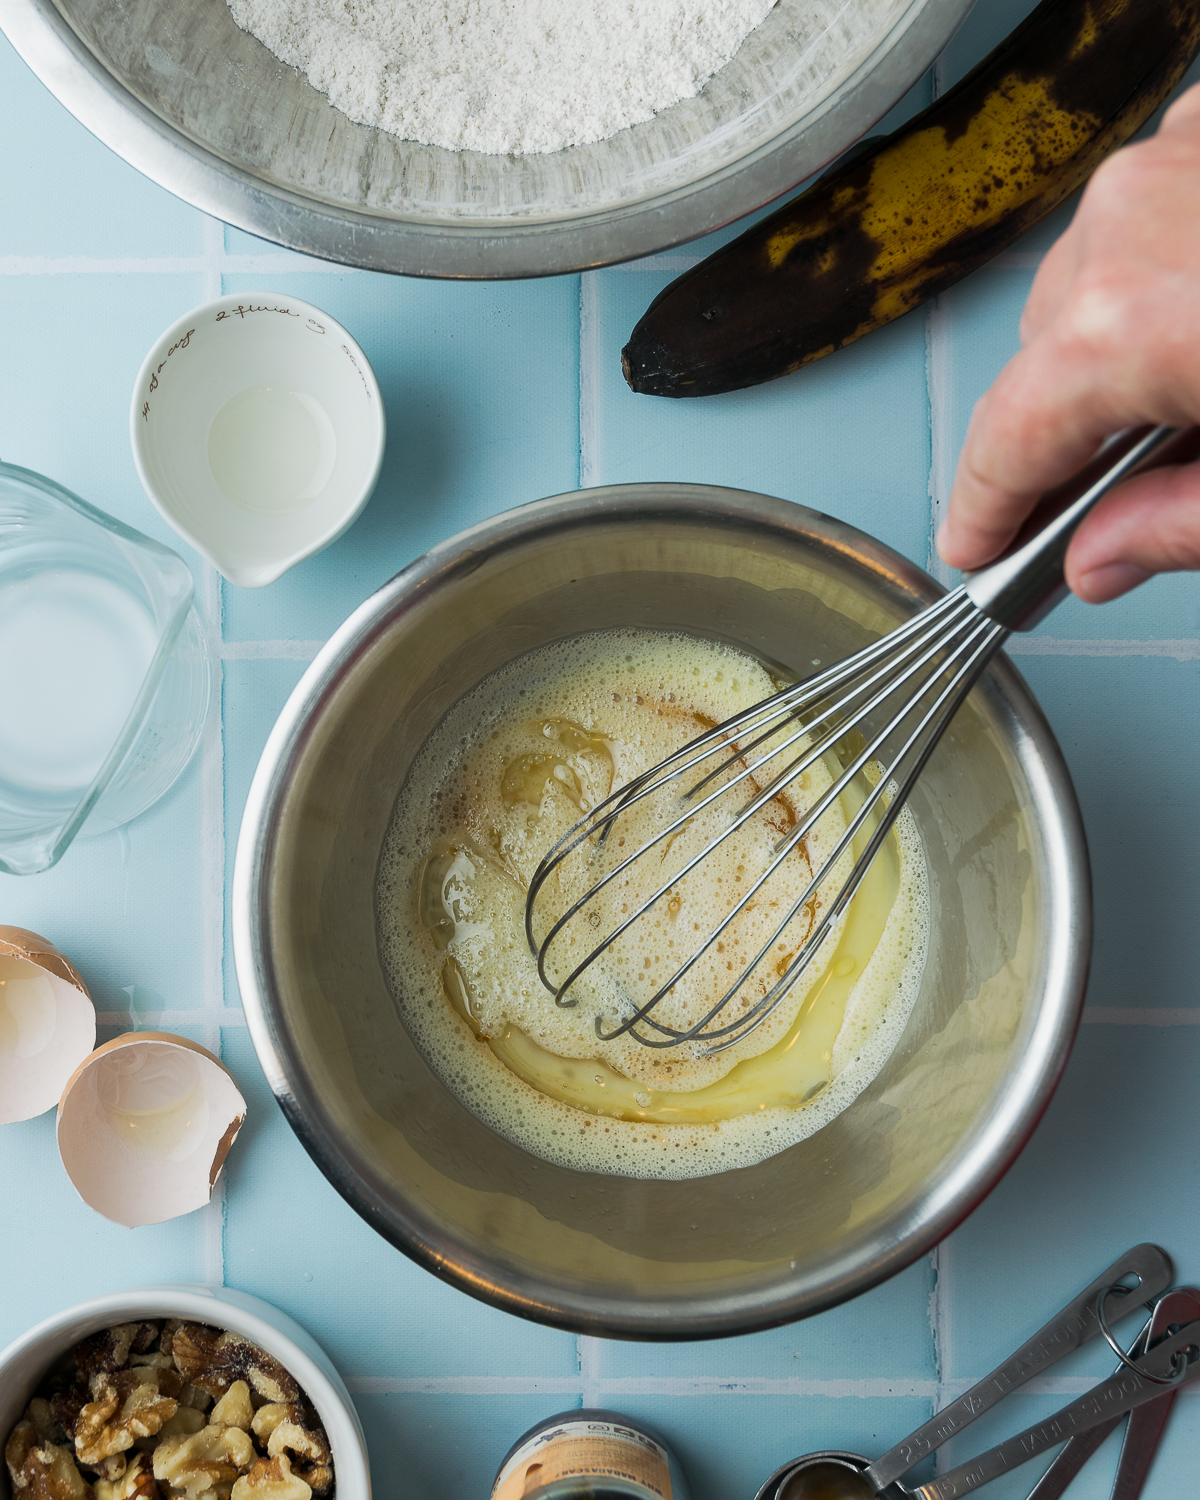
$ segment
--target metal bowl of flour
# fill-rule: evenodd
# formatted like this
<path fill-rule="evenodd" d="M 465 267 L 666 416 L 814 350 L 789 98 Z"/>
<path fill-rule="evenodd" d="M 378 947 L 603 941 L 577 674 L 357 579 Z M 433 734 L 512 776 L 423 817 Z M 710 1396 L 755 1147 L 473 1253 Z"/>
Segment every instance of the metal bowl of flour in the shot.
<path fill-rule="evenodd" d="M 850 526 L 779 499 L 705 486 L 649 484 L 587 490 L 513 510 L 442 544 L 397 575 L 346 620 L 304 674 L 270 736 L 248 797 L 235 863 L 232 916 L 238 983 L 260 1062 L 289 1122 L 329 1180 L 376 1230 L 439 1277 L 508 1311 L 591 1334 L 673 1339 L 745 1332 L 818 1312 L 900 1271 L 959 1223 L 999 1180 L 1042 1116 L 1066 1060 L 1081 1010 L 1090 932 L 1089 873 L 1077 803 L 1057 745 L 1031 694 L 1004 657 L 992 663 L 933 755 L 909 799 L 927 861 L 931 904 L 930 949 L 916 1004 L 886 1065 L 841 1114 L 809 1138 L 749 1167 L 674 1182 L 578 1171 L 537 1158 L 488 1128 L 442 1083 L 409 1036 L 382 969 L 376 931 L 375 877 L 392 809 L 414 756 L 448 708 L 490 671 L 534 648 L 580 631 L 627 626 L 680 630 L 733 643 L 799 674 L 861 647 L 938 595 L 937 585 L 899 555 Z"/>
<path fill-rule="evenodd" d="M 498 156 L 419 145 L 351 121 L 254 37 L 238 29 L 224 0 L 0 0 L 0 27 L 34 72 L 84 125 L 140 171 L 206 212 L 271 241 L 342 263 L 391 272 L 457 278 L 519 277 L 566 272 L 646 255 L 711 231 L 769 202 L 841 153 L 889 109 L 932 62 L 970 7 L 969 0 L 781 0 L 701 93 L 605 140 L 548 154 Z"/>

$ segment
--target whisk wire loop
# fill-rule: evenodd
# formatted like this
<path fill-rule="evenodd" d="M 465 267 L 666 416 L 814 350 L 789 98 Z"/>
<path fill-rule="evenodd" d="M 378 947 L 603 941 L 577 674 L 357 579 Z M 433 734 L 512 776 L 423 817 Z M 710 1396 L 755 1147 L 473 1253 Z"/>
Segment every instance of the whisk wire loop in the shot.
<path fill-rule="evenodd" d="M 708 856 L 841 739 L 923 673 L 915 694 L 868 740 L 835 780 L 775 846 L 768 866 L 663 985 L 609 1030 L 596 1020 L 597 1037 L 608 1042 L 630 1032 L 647 1047 L 670 1047 L 700 1039 L 712 1053 L 733 1044 L 768 1017 L 837 922 L 891 828 L 907 789 L 927 757 L 923 757 L 886 810 L 839 893 L 771 989 L 743 1014 L 719 1028 L 711 1025 L 821 887 L 871 817 L 906 757 L 953 696 L 950 714 L 984 665 L 1007 632 L 980 614 L 960 588 L 908 622 L 898 650 L 894 636 L 887 653 L 869 647 L 852 662 L 819 674 L 819 688 L 809 679 L 710 730 L 654 770 L 611 795 L 552 848 L 534 876 L 526 911 L 527 932 L 542 979 L 560 1005 L 576 1004 L 567 994 L 589 968 Z M 751 903 L 784 860 L 816 826 L 853 781 L 875 763 L 877 780 L 797 899 L 735 983 L 692 1025 L 682 1030 L 659 1021 L 651 1013 Z M 600 939 L 559 984 L 548 976 L 552 942 L 605 887 L 703 811 L 801 742 L 805 747 L 764 783 L 721 831 Z M 738 728 L 753 733 L 749 745 L 734 745 L 718 765 L 680 797 L 689 805 L 598 879 L 552 925 L 540 944 L 533 942 L 532 921 L 536 892 L 556 867 L 590 837 L 605 841 L 621 813 L 655 791 L 679 780 L 729 742 Z M 952 674 L 887 766 L 877 765 L 878 753 L 945 674 Z M 702 797 L 698 794 L 740 761 L 741 768 Z M 783 732 L 786 738 L 755 754 Z"/>
<path fill-rule="evenodd" d="M 887 655 L 884 666 L 870 676 L 861 676 L 866 668 L 883 653 L 861 653 L 855 660 L 854 667 L 839 674 L 839 680 L 818 693 L 798 693 L 799 688 L 808 686 L 808 680 L 794 688 L 784 690 L 781 699 L 788 699 L 786 713 L 776 712 L 763 732 L 707 775 L 688 795 L 694 795 L 736 760 L 746 756 L 777 732 L 781 717 L 796 718 L 799 713 L 828 695 L 831 688 L 849 680 L 859 679 L 850 690 L 821 713 L 807 721 L 795 738 L 808 735 L 878 683 L 893 679 L 904 662 L 924 648 L 923 632 L 906 632 L 907 643 L 903 649 Z M 940 622 L 944 640 L 948 640 L 960 627 L 962 620 L 975 613 L 960 589 L 932 609 L 916 617 L 926 629 Z M 723 790 L 752 774 L 756 767 L 749 766 L 734 782 L 727 783 Z M 921 665 L 940 648 L 936 642 L 921 656 Z M 771 752 L 772 759 L 794 742 L 794 738 Z M 957 610 L 947 610 L 942 607 L 948 601 L 959 604 Z"/>
<path fill-rule="evenodd" d="M 699 735 L 661 762 L 617 789 L 568 829 L 550 848 L 537 867 L 529 887 L 526 911 L 526 934 L 532 951 L 538 949 L 532 933 L 532 912 L 538 892 L 553 869 L 621 811 L 627 809 L 667 781 L 685 775 L 690 768 L 708 758 L 712 745 L 742 732 L 747 726 L 803 709 L 843 681 L 858 676 L 867 664 L 891 654 L 897 644 L 926 630 L 932 622 L 948 612 L 971 611 L 961 586 L 849 659 L 781 690 L 767 699 Z"/>
<path fill-rule="evenodd" d="M 689 1040 L 703 1039 L 710 1054 L 726 1049 L 767 1018 L 824 941 L 848 905 L 892 827 L 908 793 L 936 745 L 941 727 L 955 712 L 1008 633 L 1002 627 L 982 618 L 943 665 L 965 658 L 921 718 L 872 789 L 798 899 L 736 981 L 699 1021 L 685 1031 L 666 1027 L 649 1014 L 757 891 L 808 828 L 801 825 L 790 831 L 773 864 L 696 953 L 654 995 L 612 1031 L 603 1031 L 598 1020 L 597 1033 L 601 1040 L 612 1040 L 644 1022 L 667 1040 L 659 1040 L 634 1031 L 636 1038 L 648 1047 L 670 1047 Z M 847 847 L 851 846 L 882 798 L 891 792 L 886 808 L 842 887 L 815 929 L 807 937 L 776 984 L 753 1007 L 722 1028 L 706 1029 L 731 1001 L 746 978 L 762 962 L 781 935 L 819 889 Z M 912 702 L 873 738 L 830 791 L 837 796 L 872 761 L 879 747 L 913 709 Z M 893 774 L 937 720 L 935 730 L 897 788 Z"/>
<path fill-rule="evenodd" d="M 819 743 L 779 772 L 700 853 L 644 900 L 641 908 L 602 939 L 560 985 L 551 980 L 547 968 L 550 949 L 555 939 L 598 894 L 653 848 L 675 834 L 718 799 L 848 707 L 882 680 L 885 685 L 838 728 L 844 734 L 938 655 L 976 611 L 959 589 L 911 621 L 904 635 L 917 638 L 883 668 L 866 677 L 810 721 L 801 723 L 791 736 L 755 762 L 747 759 L 749 752 L 779 732 L 784 722 L 828 694 L 832 682 L 818 694 L 809 689 L 809 680 L 783 691 L 756 708 L 716 726 L 684 749 L 686 765 L 674 766 L 677 755 L 606 799 L 567 836 L 552 847 L 533 877 L 526 909 L 527 940 L 537 956 L 539 976 L 561 1006 L 575 1004 L 565 996 L 577 979 L 639 919 L 640 915 L 688 875 L 699 862 L 734 833 L 825 753 L 827 746 Z M 532 918 L 537 892 L 553 870 L 599 829 L 603 840 L 618 815 L 707 758 L 713 743 L 728 743 L 737 726 L 755 720 L 771 722 L 750 746 L 737 750 L 683 796 L 691 800 L 724 768 L 744 759 L 744 769 L 700 801 L 693 803 L 602 876 L 554 922 L 539 944 L 533 939 Z M 834 789 L 815 805 L 792 842 L 798 842 L 830 807 L 838 794 Z M 872 664 L 879 654 L 869 648 L 859 656 L 856 673 L 832 669 L 822 677 L 838 677 L 842 683 Z M 710 945 L 745 906 L 742 901 L 702 945 Z M 940 627 L 931 642 L 923 639 L 918 624 L 926 631 L 931 623 Z M 919 651 L 918 659 L 900 672 L 906 659 Z M 690 961 L 676 978 L 693 966 Z"/>
<path fill-rule="evenodd" d="M 806 837 L 844 792 L 846 786 L 871 765 L 878 750 L 903 719 L 898 715 L 844 768 L 842 774 L 774 848 L 772 862 L 671 978 L 614 1032 L 604 1032 L 597 1021 L 597 1034 L 603 1040 L 611 1040 L 629 1030 L 681 980 L 754 898 L 789 853 Z M 872 811 L 887 785 L 888 772 L 883 772 L 858 815 L 840 837 L 787 916 L 745 970 L 751 973 L 823 883 Z M 622 934 L 707 855 L 732 829 L 712 841 L 679 872 L 643 902 L 643 906 L 610 935 L 605 947 Z M 777 793 L 780 788 L 827 750 L 827 745 L 819 745 L 815 751 L 798 759 L 763 790 L 739 817 L 739 824 Z M 740 987 L 740 980 L 705 1017 L 686 1032 L 677 1032 L 651 1021 L 655 1029 L 680 1041 L 697 1035 Z M 864 705 L 849 728 L 894 691 L 899 682 Z M 599 944 L 563 985 L 564 989 L 586 969 L 588 963 L 604 949 Z M 969 637 L 943 662 L 943 671 L 970 645 L 974 637 Z M 939 638 L 927 657 L 945 643 Z M 722 1035 L 722 1031 L 706 1033 L 706 1037 Z"/>

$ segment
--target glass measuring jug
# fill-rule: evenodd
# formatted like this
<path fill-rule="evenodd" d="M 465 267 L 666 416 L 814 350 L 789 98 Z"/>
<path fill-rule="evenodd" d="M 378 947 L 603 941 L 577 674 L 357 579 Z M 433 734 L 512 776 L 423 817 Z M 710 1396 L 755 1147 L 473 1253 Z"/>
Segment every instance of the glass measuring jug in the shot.
<path fill-rule="evenodd" d="M 191 758 L 201 735 L 209 704 L 212 666 L 192 601 L 194 580 L 179 556 L 33 472 L 0 462 L 0 872 L 29 875 L 53 866 L 86 822 L 88 834 L 108 831 L 137 816 L 167 791 Z"/>

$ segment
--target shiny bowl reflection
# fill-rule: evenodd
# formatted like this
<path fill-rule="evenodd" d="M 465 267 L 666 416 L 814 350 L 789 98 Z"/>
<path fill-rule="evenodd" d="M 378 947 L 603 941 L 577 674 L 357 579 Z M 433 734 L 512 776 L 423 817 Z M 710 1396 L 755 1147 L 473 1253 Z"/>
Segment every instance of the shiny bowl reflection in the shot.
<path fill-rule="evenodd" d="M 306 672 L 270 737 L 249 795 L 236 861 L 232 908 L 238 977 L 257 1052 L 288 1119 L 327 1177 L 376 1230 L 437 1274 L 483 1299 L 532 1318 L 594 1334 L 673 1339 L 746 1331 L 817 1312 L 886 1278 L 927 1250 L 977 1205 L 1012 1162 L 1045 1108 L 1069 1052 L 1082 1001 L 1090 928 L 1089 872 L 1077 805 L 1060 753 L 1036 704 L 1007 660 L 992 665 L 932 759 L 910 801 L 927 855 L 933 915 L 926 977 L 905 1032 L 884 1069 L 843 1114 L 813 1137 L 753 1167 L 680 1183 L 582 1174 L 536 1159 L 483 1126 L 439 1081 L 410 1040 L 380 969 L 372 886 L 395 795 L 418 748 L 449 706 L 489 671 L 534 647 L 577 631 L 628 625 L 685 630 L 735 643 L 798 672 L 858 648 L 935 596 L 938 586 L 891 550 L 850 527 L 782 500 L 702 486 L 636 485 L 586 491 L 516 509 L 445 543 L 400 573 L 349 618 Z"/>
<path fill-rule="evenodd" d="M 237 26 L 223 0 L 121 0 L 0 0 L 0 26 L 21 56 L 67 108 L 103 141 L 148 176 L 210 214 L 267 239 L 340 262 L 381 270 L 445 277 L 533 276 L 583 268 L 644 255 L 715 229 L 771 200 L 835 157 L 877 121 L 925 71 L 969 9 L 971 0 L 842 0 L 818 7 L 809 0 L 781 0 L 730 62 L 696 97 L 603 141 L 544 155 L 498 156 L 419 145 L 351 121 L 295 71 Z"/>

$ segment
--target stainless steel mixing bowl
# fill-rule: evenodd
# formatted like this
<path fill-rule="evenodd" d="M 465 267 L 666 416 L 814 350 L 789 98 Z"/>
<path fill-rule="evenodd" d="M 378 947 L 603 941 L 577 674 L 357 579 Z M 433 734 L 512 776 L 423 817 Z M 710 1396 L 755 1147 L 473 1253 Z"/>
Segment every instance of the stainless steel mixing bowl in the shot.
<path fill-rule="evenodd" d="M 728 489 L 650 484 L 589 490 L 516 509 L 446 542 L 404 570 L 349 617 L 304 675 L 270 736 L 250 792 L 237 853 L 232 903 L 237 973 L 254 1041 L 267 1076 L 292 1126 L 328 1178 L 373 1227 L 430 1270 L 475 1295 L 522 1315 L 593 1334 L 676 1339 L 746 1331 L 811 1314 L 857 1293 L 908 1265 L 970 1212 L 1009 1166 L 1042 1114 L 1066 1060 L 1082 1004 L 1090 931 L 1089 868 L 1076 800 L 1056 743 L 1030 694 L 1006 660 L 992 666 L 934 755 L 910 801 L 928 861 L 932 914 L 928 968 L 907 1028 L 883 1071 L 838 1118 L 809 1139 L 753 1167 L 678 1183 L 576 1173 L 535 1158 L 482 1125 L 439 1081 L 409 1038 L 380 968 L 373 883 L 394 800 L 416 751 L 450 705 L 491 670 L 536 646 L 582 630 L 634 625 L 719 637 L 799 672 L 858 648 L 938 594 L 927 575 L 854 528 L 785 501 Z"/>
<path fill-rule="evenodd" d="M 78 119 L 135 167 L 201 209 L 264 238 L 340 262 L 380 270 L 449 277 L 527 276 L 566 271 L 640 256 L 698 236 L 761 206 L 839 154 L 885 113 L 930 64 L 970 7 L 968 0 L 783 0 L 699 95 L 605 141 L 549 154 L 500 157 L 419 145 L 353 122 L 237 25 L 222 0 L 0 0 L 0 26 L 32 69 Z"/>

